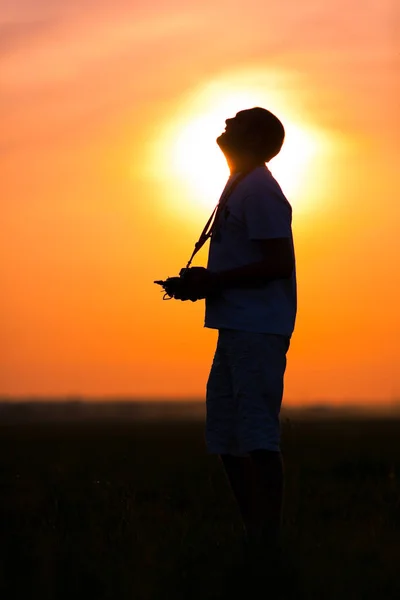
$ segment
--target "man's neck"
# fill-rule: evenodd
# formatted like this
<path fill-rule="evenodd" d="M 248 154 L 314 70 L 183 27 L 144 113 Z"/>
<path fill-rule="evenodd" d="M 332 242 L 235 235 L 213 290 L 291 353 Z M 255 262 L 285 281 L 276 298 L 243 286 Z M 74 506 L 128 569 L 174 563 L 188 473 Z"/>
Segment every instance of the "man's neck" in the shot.
<path fill-rule="evenodd" d="M 227 160 L 231 175 L 238 174 L 236 173 L 250 171 L 258 167 L 265 166 L 264 162 L 259 160 L 255 160 L 254 158 L 243 157 L 239 159 L 227 159 Z"/>

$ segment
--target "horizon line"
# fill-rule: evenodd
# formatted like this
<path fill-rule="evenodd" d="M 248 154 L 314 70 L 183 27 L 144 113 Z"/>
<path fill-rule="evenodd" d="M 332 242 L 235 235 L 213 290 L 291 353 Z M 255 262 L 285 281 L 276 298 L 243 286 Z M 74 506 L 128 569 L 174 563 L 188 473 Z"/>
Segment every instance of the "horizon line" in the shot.
<path fill-rule="evenodd" d="M 192 395 L 184 396 L 171 396 L 153 395 L 145 396 L 130 394 L 99 394 L 99 395 L 71 393 L 72 394 L 8 394 L 0 393 L 0 403 L 9 402 L 30 402 L 34 401 L 39 403 L 54 402 L 102 402 L 106 403 L 121 402 L 142 402 L 196 403 L 205 403 L 205 397 Z M 282 408 L 289 405 L 293 408 L 301 408 L 305 406 L 332 406 L 333 408 L 356 407 L 377 407 L 400 406 L 400 397 L 385 398 L 381 398 L 374 400 L 357 397 L 350 398 L 342 397 L 338 397 L 333 399 L 323 398 L 313 400 L 305 398 L 301 400 L 287 399 L 282 403 Z"/>

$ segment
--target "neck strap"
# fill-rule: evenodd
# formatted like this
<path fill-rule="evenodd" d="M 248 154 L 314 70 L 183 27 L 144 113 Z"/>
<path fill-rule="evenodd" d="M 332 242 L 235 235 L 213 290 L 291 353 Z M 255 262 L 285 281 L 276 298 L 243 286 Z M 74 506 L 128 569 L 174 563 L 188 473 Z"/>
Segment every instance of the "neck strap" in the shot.
<path fill-rule="evenodd" d="M 214 209 L 205 226 L 198 240 L 195 244 L 193 252 L 185 268 L 185 270 L 189 268 L 194 257 L 212 235 L 217 224 L 219 214 L 226 204 L 228 199 L 236 187 L 253 169 L 245 171 L 238 174 L 228 182 L 223 191 L 218 203 Z"/>

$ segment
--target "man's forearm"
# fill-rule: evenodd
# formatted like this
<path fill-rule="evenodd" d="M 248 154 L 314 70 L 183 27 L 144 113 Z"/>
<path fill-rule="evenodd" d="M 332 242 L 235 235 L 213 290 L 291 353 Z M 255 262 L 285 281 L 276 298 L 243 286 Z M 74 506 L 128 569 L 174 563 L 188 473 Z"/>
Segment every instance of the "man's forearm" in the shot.
<path fill-rule="evenodd" d="M 271 258 L 239 267 L 229 270 L 214 273 L 216 286 L 222 289 L 233 287 L 257 287 L 275 279 L 280 279 L 289 278 L 293 271 L 293 261 L 279 260 L 275 258 Z"/>

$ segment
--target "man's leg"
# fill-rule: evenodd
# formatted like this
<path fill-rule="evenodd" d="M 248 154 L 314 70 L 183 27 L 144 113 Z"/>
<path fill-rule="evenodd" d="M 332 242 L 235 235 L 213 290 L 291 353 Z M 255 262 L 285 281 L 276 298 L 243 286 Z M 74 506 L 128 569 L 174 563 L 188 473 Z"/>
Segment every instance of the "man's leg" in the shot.
<path fill-rule="evenodd" d="M 261 449 L 252 451 L 249 457 L 239 457 L 228 455 L 221 455 L 221 459 L 242 518 L 247 538 L 252 542 L 261 542 L 272 547 L 279 545 L 282 513 L 283 489 L 283 466 L 280 452 L 274 452 Z"/>
<path fill-rule="evenodd" d="M 240 512 L 243 523 L 246 536 L 251 537 L 255 524 L 253 523 L 254 515 L 254 492 L 253 488 L 254 484 L 254 480 L 252 466 L 252 461 L 250 457 L 239 457 L 226 454 L 220 455 L 222 463 Z"/>
<path fill-rule="evenodd" d="M 280 541 L 284 482 L 283 463 L 281 453 L 262 449 L 251 451 L 250 453 L 252 460 L 254 487 L 253 522 L 255 526 L 253 532 L 256 538 L 264 544 L 272 548 L 280 546 Z"/>
<path fill-rule="evenodd" d="M 273 547 L 279 545 L 283 496 L 283 466 L 280 451 L 280 425 L 279 418 L 283 394 L 284 375 L 286 367 L 286 355 L 290 341 L 287 337 L 273 334 L 256 334 L 249 332 L 239 332 L 231 353 L 233 380 L 232 385 L 235 396 L 238 400 L 238 446 L 241 451 L 248 451 L 251 457 L 253 498 L 251 522 L 251 535 L 254 541 L 263 540 L 263 545 Z"/>

